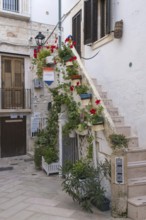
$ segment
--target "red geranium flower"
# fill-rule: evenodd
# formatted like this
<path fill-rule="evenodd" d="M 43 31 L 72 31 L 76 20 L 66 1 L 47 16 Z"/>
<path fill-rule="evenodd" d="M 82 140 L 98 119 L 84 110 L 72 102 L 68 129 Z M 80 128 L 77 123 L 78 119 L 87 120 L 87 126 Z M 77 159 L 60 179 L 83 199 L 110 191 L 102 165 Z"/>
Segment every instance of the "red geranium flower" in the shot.
<path fill-rule="evenodd" d="M 73 45 L 70 45 L 70 48 L 73 48 Z"/>
<path fill-rule="evenodd" d="M 67 38 L 66 37 L 65 42 L 68 42 L 69 40 L 69 38 Z"/>
<path fill-rule="evenodd" d="M 79 86 L 80 84 L 80 82 L 77 82 L 76 85 Z"/>
<path fill-rule="evenodd" d="M 70 86 L 70 91 L 73 91 L 74 90 L 74 86 Z"/>
<path fill-rule="evenodd" d="M 90 112 L 92 114 L 96 114 L 96 109 L 91 109 Z"/>
<path fill-rule="evenodd" d="M 73 43 L 74 47 L 76 44 L 75 40 Z"/>
<path fill-rule="evenodd" d="M 100 104 L 101 100 L 96 100 L 95 102 L 97 105 Z"/>
<path fill-rule="evenodd" d="M 76 60 L 78 58 L 75 56 L 73 56 L 73 60 Z"/>

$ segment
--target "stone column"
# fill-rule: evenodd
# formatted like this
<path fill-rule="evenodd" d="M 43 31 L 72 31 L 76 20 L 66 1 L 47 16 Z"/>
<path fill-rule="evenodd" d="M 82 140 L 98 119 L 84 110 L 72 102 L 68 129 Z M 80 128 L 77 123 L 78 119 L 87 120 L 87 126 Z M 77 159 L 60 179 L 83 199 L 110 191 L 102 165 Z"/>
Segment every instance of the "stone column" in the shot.
<path fill-rule="evenodd" d="M 111 185 L 112 193 L 111 202 L 112 216 L 115 217 L 126 217 L 127 215 L 127 154 L 125 150 L 123 149 L 119 149 L 121 150 L 114 151 L 111 157 Z"/>

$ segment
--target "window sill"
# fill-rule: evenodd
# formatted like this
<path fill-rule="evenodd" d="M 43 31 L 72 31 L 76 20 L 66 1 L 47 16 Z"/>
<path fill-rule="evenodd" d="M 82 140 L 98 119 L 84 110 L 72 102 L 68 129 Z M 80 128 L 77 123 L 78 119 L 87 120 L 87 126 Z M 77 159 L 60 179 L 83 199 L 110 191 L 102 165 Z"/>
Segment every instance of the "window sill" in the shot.
<path fill-rule="evenodd" d="M 104 37 L 95 42 L 91 45 L 91 47 L 93 50 L 102 46 L 110 42 L 114 39 L 114 36 L 112 32 L 111 34 L 107 35 Z"/>

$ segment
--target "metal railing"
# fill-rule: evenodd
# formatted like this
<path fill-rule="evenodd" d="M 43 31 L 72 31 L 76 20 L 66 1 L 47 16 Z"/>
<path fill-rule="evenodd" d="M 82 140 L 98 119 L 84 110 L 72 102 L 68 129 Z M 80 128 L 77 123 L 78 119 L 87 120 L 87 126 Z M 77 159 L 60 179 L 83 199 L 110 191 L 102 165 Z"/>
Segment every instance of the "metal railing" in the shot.
<path fill-rule="evenodd" d="M 6 88 L 4 89 L 0 89 L 1 106 L 0 107 L 2 109 L 31 109 L 31 90 L 29 89 L 16 89 Z"/>
<path fill-rule="evenodd" d="M 19 0 L 3 0 L 3 10 L 5 10 L 15 12 L 19 12 Z"/>

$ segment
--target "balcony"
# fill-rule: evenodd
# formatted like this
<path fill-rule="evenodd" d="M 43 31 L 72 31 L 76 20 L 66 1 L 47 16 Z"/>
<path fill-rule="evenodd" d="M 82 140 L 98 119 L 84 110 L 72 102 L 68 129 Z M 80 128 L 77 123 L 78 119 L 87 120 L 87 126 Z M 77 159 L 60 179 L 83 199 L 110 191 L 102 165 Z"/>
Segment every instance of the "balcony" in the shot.
<path fill-rule="evenodd" d="M 3 16 L 16 19 L 23 20 L 29 20 L 30 18 L 30 0 L 0 0 L 0 15 Z"/>
<path fill-rule="evenodd" d="M 4 112 L 6 110 L 29 110 L 30 112 L 31 106 L 31 90 L 29 89 L 11 89 L 8 88 L 4 89 L 0 89 L 0 99 L 1 97 L 0 104 L 0 110 L 4 110 L 1 112 Z"/>

